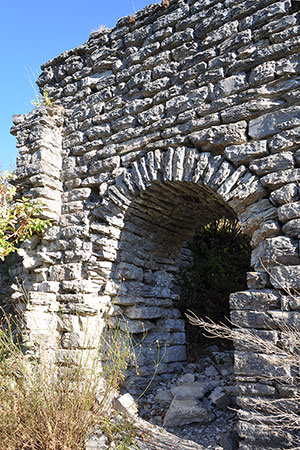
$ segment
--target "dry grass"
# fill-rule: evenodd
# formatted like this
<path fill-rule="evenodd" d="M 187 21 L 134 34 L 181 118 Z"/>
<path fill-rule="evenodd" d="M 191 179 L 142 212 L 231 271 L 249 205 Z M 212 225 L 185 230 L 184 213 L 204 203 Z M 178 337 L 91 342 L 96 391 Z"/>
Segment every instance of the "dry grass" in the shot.
<path fill-rule="evenodd" d="M 122 378 L 131 351 L 127 337 L 117 330 L 107 341 L 105 347 L 106 363 L 103 363 L 103 356 L 100 352 L 91 354 L 82 351 L 82 356 L 75 367 L 67 364 L 62 367 L 57 367 L 40 363 L 30 363 L 22 351 L 22 346 L 15 336 L 10 322 L 6 319 L 0 330 L 0 450 L 80 450 L 85 448 L 85 442 L 90 433 L 95 427 L 100 428 L 106 433 L 110 441 L 116 440 L 116 448 L 125 449 L 133 442 L 129 425 L 118 427 L 117 423 L 111 420 L 111 412 L 112 400 L 119 382 Z"/>

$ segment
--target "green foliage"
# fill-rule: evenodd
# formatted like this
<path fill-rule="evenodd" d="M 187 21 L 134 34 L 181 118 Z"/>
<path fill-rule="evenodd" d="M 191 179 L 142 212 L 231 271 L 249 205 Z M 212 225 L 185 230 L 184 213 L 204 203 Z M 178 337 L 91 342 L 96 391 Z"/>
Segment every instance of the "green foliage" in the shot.
<path fill-rule="evenodd" d="M 42 233 L 49 225 L 49 220 L 43 220 L 35 216 L 39 215 L 42 210 L 42 202 L 36 202 L 34 203 L 27 198 L 15 199 L 16 195 L 16 189 L 10 182 L 14 176 L 8 172 L 0 173 L 0 259 L 3 260 L 8 255 L 16 250 L 17 246 L 20 242 L 31 238 L 34 233 Z"/>
<path fill-rule="evenodd" d="M 48 90 L 44 90 L 43 95 L 40 95 L 36 94 L 36 100 L 32 100 L 31 103 L 36 106 L 39 107 L 44 106 L 51 107 L 52 105 L 52 101 L 49 97 L 49 93 Z"/>
<path fill-rule="evenodd" d="M 189 245 L 193 258 L 193 262 L 191 266 L 182 270 L 180 283 L 181 287 L 181 299 L 179 307 L 184 314 L 189 310 L 193 311 L 197 316 L 203 318 L 208 317 L 218 323 L 224 320 L 225 317 L 229 317 L 229 302 L 228 300 L 230 293 L 247 288 L 246 279 L 246 273 L 250 268 L 250 238 L 242 233 L 239 223 L 224 218 L 216 222 L 209 224 L 199 229 Z M 192 335 L 188 336 L 188 340 L 197 339 L 192 331 Z"/>

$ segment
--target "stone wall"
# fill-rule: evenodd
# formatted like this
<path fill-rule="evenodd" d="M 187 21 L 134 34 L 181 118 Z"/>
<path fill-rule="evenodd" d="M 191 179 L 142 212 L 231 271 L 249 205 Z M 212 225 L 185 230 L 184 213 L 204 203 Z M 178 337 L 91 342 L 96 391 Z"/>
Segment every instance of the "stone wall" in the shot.
<path fill-rule="evenodd" d="M 184 323 L 173 303 L 177 295 L 173 290 L 173 281 L 178 269 L 178 255 L 184 243 L 193 235 L 195 228 L 224 216 L 239 219 L 245 232 L 252 237 L 252 272 L 248 273 L 248 291 L 231 295 L 232 319 L 242 326 L 259 330 L 260 335 L 275 341 L 281 337 L 275 323 L 280 319 L 298 325 L 299 302 L 286 295 L 286 290 L 299 288 L 299 236 L 300 218 L 298 179 L 300 174 L 300 19 L 296 1 L 253 0 L 171 0 L 161 5 L 150 5 L 132 16 L 120 19 L 114 29 L 94 32 L 85 44 L 60 55 L 44 65 L 38 83 L 42 91 L 47 88 L 53 107 L 35 109 L 27 115 L 14 116 L 13 134 L 17 137 L 19 152 L 16 174 L 20 192 L 45 203 L 44 216 L 53 219 L 53 225 L 42 239 L 37 238 L 24 246 L 22 280 L 28 292 L 30 307 L 24 306 L 31 345 L 42 344 L 48 356 L 61 365 L 70 354 L 75 360 L 81 349 L 94 347 L 93 335 L 102 332 L 103 314 L 110 310 L 110 325 L 119 322 L 136 335 L 147 332 L 139 358 L 141 375 L 149 375 L 157 341 L 166 346 L 166 353 L 159 371 L 170 372 L 185 358 Z M 235 357 L 235 371 L 239 391 L 238 402 L 245 418 L 252 414 L 253 404 L 260 396 L 266 399 L 281 395 L 278 386 L 272 384 L 267 388 L 258 383 L 264 373 L 273 376 L 278 372 L 274 359 L 239 347 L 237 342 Z M 273 438 L 269 441 L 265 429 L 257 427 L 254 434 L 251 424 L 240 422 L 241 449 L 283 448 L 287 444 Z M 21 297 L 18 286 L 14 285 L 13 301 Z M 288 366 L 283 375 L 290 375 Z"/>

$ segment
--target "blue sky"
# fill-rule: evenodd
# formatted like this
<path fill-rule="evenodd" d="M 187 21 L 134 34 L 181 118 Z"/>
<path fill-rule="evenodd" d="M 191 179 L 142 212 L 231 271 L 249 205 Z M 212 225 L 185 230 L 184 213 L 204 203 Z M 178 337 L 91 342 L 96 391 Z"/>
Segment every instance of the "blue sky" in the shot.
<path fill-rule="evenodd" d="M 21 114 L 29 112 L 33 108 L 31 101 L 36 96 L 28 78 L 34 81 L 40 72 L 40 65 L 61 53 L 84 43 L 88 38 L 90 33 L 103 25 L 112 28 L 119 18 L 133 13 L 152 3 L 160 3 L 160 0 L 80 0 L 54 0 L 50 1 L 24 0 L 7 1 L 3 0 L 1 4 L 0 33 L 1 51 L 0 98 L 0 169 L 5 170 L 14 168 L 17 152 L 15 138 L 8 133 L 12 125 L 11 118 L 13 114 Z"/>

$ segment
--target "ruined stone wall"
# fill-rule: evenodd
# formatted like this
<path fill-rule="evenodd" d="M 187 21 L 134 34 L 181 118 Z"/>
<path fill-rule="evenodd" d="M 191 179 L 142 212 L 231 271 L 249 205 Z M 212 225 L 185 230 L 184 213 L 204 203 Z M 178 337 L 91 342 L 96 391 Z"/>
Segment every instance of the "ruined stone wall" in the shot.
<path fill-rule="evenodd" d="M 102 331 L 104 314 L 112 303 L 110 323 L 118 322 L 137 336 L 147 332 L 139 358 L 140 374 L 147 376 L 152 369 L 156 339 L 167 349 L 159 372 L 173 371 L 185 358 L 184 323 L 173 303 L 177 295 L 173 288 L 181 248 L 197 227 L 222 217 L 239 218 L 245 232 L 252 237 L 252 272 L 248 274 L 248 291 L 231 295 L 232 319 L 243 326 L 259 330 L 260 335 L 275 341 L 280 338 L 280 331 L 276 331 L 276 319 L 298 324 L 298 302 L 287 295 L 286 288 L 299 289 L 299 236 L 300 218 L 298 179 L 300 174 L 300 34 L 298 2 L 265 0 L 169 0 L 169 6 L 151 5 L 132 16 L 120 19 L 114 29 L 94 32 L 85 44 L 60 55 L 44 65 L 38 83 L 42 91 L 47 88 L 54 105 L 49 108 L 39 108 L 24 116 L 15 116 L 12 133 L 16 135 L 20 154 L 16 171 L 18 187 L 24 194 L 45 201 L 44 216 L 52 219 L 54 225 L 45 235 L 24 246 L 22 279 L 28 292 L 31 307 L 23 306 L 32 343 L 42 343 L 52 359 L 61 365 L 70 354 L 75 360 L 81 349 L 94 347 L 93 335 Z M 274 376 L 278 373 L 274 359 L 240 348 L 237 343 L 235 355 L 235 372 L 239 390 L 238 403 L 244 411 L 244 417 L 251 415 L 254 399 L 284 395 L 276 385 L 264 385 L 259 382 L 263 374 Z M 264 430 L 241 421 L 240 435 L 244 439 L 239 448 L 285 448 L 283 442 L 265 442 L 268 437 Z M 21 298 L 18 286 L 14 285 L 13 299 Z M 288 366 L 283 375 L 290 375 Z"/>

